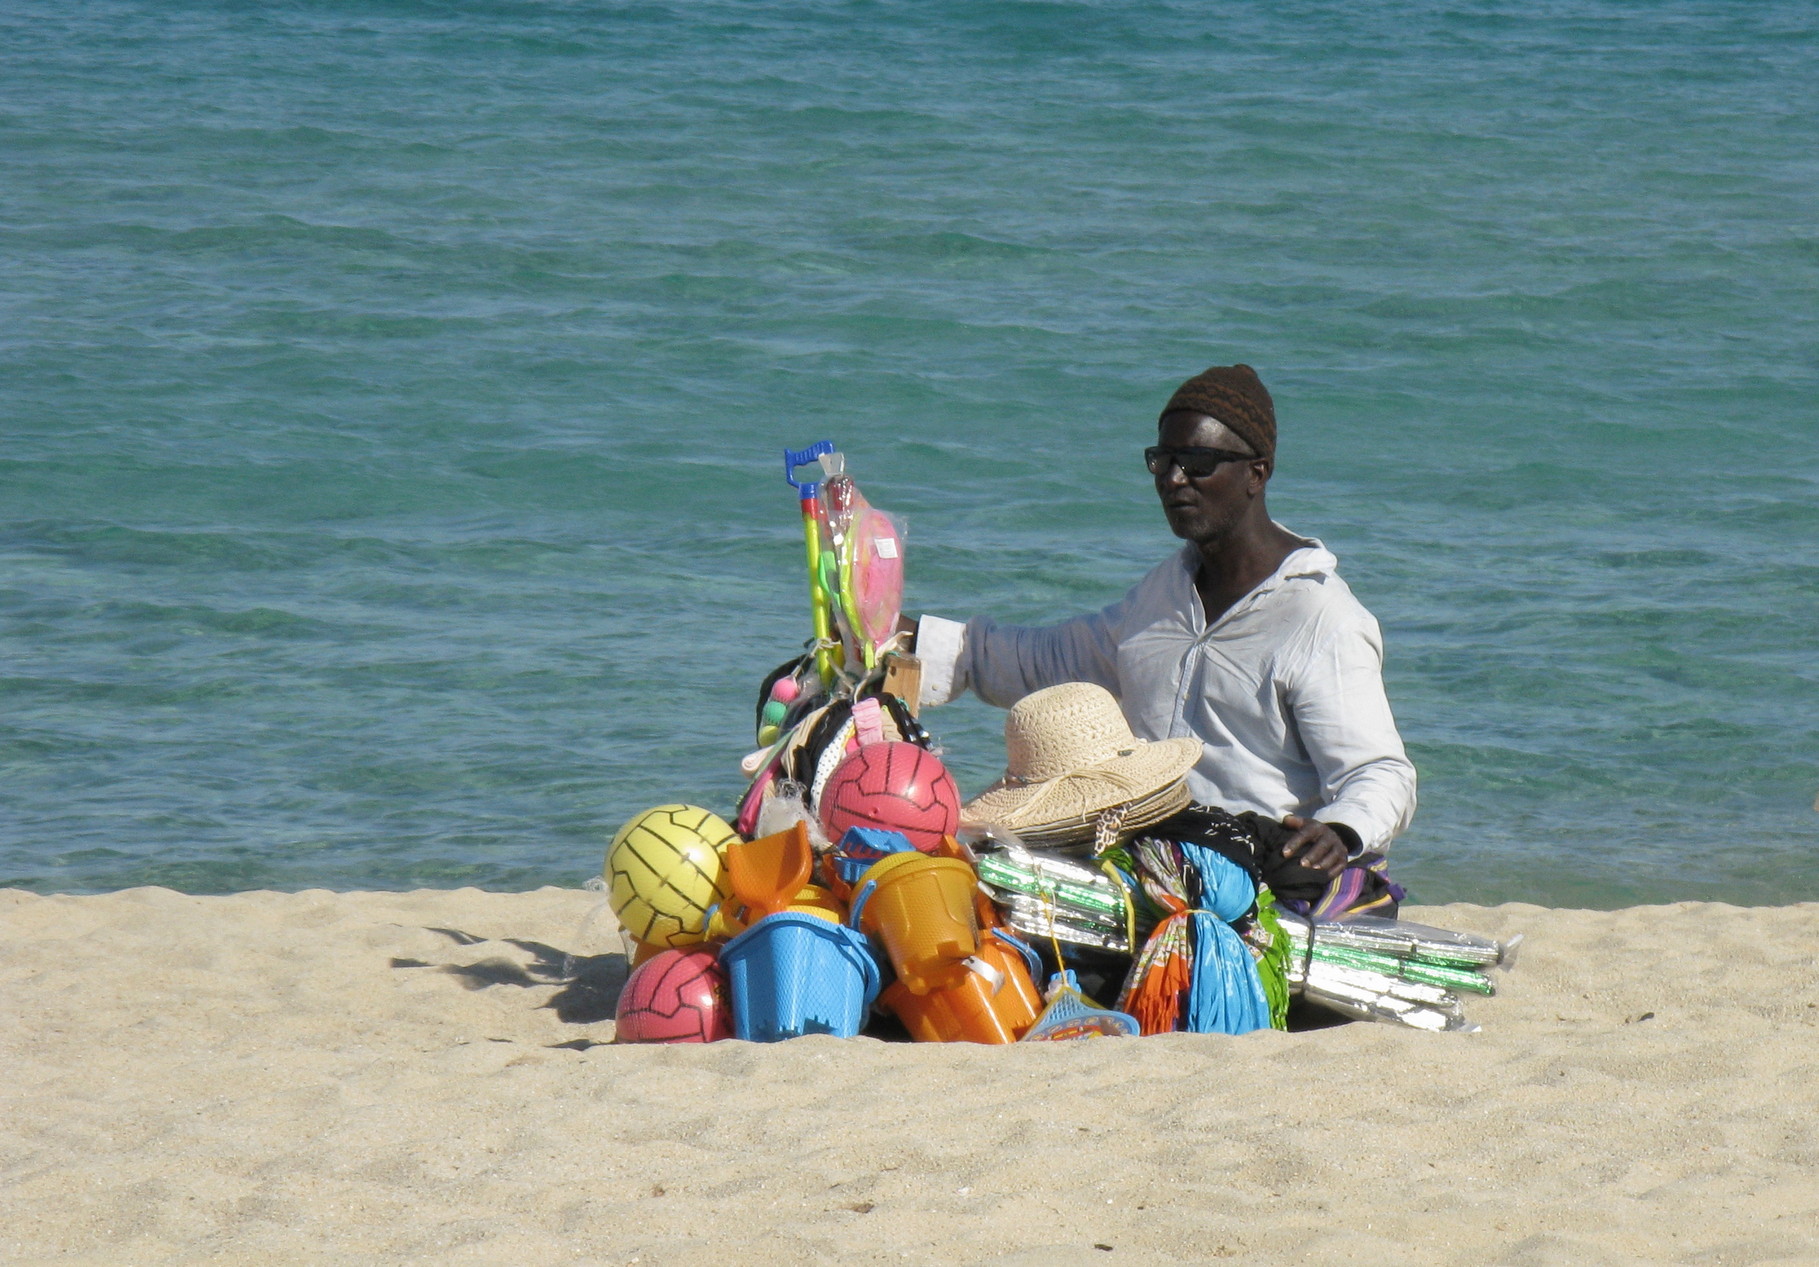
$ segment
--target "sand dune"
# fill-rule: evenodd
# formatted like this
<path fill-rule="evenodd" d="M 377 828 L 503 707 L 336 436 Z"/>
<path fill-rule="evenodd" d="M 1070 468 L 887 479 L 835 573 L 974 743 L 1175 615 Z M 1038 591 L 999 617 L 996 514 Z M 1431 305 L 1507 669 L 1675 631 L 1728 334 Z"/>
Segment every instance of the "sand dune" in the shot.
<path fill-rule="evenodd" d="M 613 1047 L 609 1007 L 624 966 L 614 953 L 584 959 L 579 981 L 561 980 L 583 920 L 598 899 L 585 891 L 247 894 L 208 899 L 145 889 L 87 898 L 0 892 L 0 1111 L 0 1260 L 104 1263 L 389 1261 L 678 1264 L 800 1261 L 1067 1263 L 1206 1261 L 1415 1264 L 1802 1263 L 1819 1262 L 1819 905 L 1750 909 L 1693 903 L 1608 913 L 1462 905 L 1410 912 L 1439 925 L 1529 939 L 1500 996 L 1470 1008 L 1483 1033 L 1438 1036 L 1367 1025 L 1239 1038 L 1196 1036 L 996 1049 L 813 1039 L 772 1046 Z"/>

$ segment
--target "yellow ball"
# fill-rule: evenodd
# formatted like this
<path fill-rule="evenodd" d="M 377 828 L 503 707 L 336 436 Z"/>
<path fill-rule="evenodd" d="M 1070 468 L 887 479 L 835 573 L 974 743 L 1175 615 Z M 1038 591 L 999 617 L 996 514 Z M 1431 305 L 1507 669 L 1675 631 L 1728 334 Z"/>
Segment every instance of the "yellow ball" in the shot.
<path fill-rule="evenodd" d="M 708 909 L 729 896 L 722 851 L 738 838 L 731 826 L 707 809 L 683 804 L 671 804 L 654 808 L 632 818 L 619 830 L 607 852 L 604 868 L 612 906 L 622 925 L 640 942 L 674 948 L 699 943 L 705 936 Z"/>

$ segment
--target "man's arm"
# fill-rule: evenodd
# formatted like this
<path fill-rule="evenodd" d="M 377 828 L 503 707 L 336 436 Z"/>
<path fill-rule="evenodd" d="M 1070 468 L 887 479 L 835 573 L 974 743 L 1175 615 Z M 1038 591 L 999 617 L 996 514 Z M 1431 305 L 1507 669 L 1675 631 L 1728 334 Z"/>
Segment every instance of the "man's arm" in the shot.
<path fill-rule="evenodd" d="M 1002 626 L 979 616 L 965 624 L 926 614 L 918 621 L 916 652 L 923 665 L 921 702 L 925 707 L 945 703 L 972 689 L 983 701 L 1006 708 L 1038 689 L 1068 681 L 1092 681 L 1118 695 L 1115 628 L 1127 599 L 1098 612 L 1048 627 Z"/>
<path fill-rule="evenodd" d="M 1324 824 L 1348 827 L 1357 842 L 1345 841 L 1349 853 L 1383 849 L 1411 822 L 1416 802 L 1416 775 L 1403 747 L 1383 685 L 1381 637 L 1375 620 L 1358 608 L 1356 619 L 1328 632 L 1296 669 L 1290 682 L 1288 702 L 1302 743 L 1320 778 L 1322 805 L 1297 831 L 1299 837 Z"/>

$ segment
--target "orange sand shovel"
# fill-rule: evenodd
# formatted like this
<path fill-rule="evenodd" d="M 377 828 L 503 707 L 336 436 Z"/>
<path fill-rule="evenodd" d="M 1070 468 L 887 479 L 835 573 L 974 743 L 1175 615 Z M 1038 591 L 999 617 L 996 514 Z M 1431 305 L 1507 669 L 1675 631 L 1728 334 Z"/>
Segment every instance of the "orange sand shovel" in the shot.
<path fill-rule="evenodd" d="M 785 831 L 749 842 L 734 842 L 725 848 L 725 857 L 728 875 L 734 896 L 747 908 L 751 922 L 788 910 L 812 877 L 813 854 L 805 824 L 798 822 Z"/>

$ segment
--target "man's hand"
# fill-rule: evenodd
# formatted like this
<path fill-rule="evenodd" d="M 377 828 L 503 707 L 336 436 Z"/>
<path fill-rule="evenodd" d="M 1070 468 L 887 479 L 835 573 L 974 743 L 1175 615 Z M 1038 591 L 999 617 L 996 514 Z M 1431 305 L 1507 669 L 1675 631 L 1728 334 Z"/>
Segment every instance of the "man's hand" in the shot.
<path fill-rule="evenodd" d="M 1283 818 L 1283 825 L 1295 833 L 1282 847 L 1282 856 L 1297 859 L 1303 867 L 1324 872 L 1335 879 L 1349 862 L 1347 845 L 1329 824 L 1294 815 Z"/>

